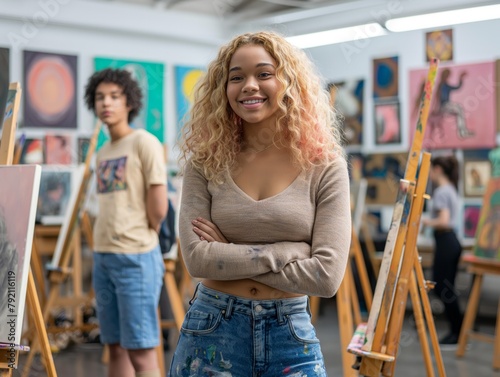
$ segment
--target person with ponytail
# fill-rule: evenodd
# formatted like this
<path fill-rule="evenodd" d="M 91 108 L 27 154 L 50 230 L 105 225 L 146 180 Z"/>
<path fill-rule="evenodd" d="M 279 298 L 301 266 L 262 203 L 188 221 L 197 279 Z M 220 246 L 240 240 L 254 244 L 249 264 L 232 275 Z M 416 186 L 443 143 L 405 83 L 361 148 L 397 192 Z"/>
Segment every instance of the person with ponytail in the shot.
<path fill-rule="evenodd" d="M 432 198 L 432 218 L 422 220 L 423 225 L 434 228 L 435 248 L 433 270 L 433 279 L 436 283 L 435 292 L 444 305 L 446 316 L 450 326 L 450 332 L 440 340 L 441 348 L 456 346 L 461 328 L 463 318 L 459 306 L 459 301 L 455 283 L 462 247 L 456 235 L 455 228 L 455 221 L 458 217 L 458 160 L 453 156 L 439 156 L 432 159 L 431 163 L 430 178 L 435 187 Z"/>

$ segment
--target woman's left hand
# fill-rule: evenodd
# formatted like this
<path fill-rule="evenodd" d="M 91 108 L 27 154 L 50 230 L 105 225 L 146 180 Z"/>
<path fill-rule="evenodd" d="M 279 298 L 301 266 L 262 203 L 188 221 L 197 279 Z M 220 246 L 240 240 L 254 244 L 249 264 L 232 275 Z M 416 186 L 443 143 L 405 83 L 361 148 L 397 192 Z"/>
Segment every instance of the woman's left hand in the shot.
<path fill-rule="evenodd" d="M 213 241 L 224 243 L 229 243 L 215 224 L 203 218 L 200 217 L 192 221 L 193 226 L 193 231 L 199 236 L 201 240 L 205 240 L 209 242 L 215 242 Z"/>

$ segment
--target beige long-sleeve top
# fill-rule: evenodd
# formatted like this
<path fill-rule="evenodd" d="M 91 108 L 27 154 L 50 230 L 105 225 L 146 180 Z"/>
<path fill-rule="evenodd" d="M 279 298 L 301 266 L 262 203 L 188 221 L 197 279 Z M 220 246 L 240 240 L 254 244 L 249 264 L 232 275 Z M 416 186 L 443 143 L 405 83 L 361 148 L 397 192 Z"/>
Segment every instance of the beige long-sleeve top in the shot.
<path fill-rule="evenodd" d="M 188 162 L 184 174 L 179 223 L 179 232 L 182 254 L 189 273 L 194 277 L 218 280 L 233 280 L 249 278 L 283 291 L 325 297 L 333 296 L 340 285 L 346 268 L 351 238 L 351 227 L 348 174 L 345 159 L 337 158 L 327 165 L 316 166 L 304 171 L 280 194 L 261 200 L 254 200 L 236 185 L 228 172 L 225 176 L 225 182 L 221 184 L 209 181 Z M 200 216 L 216 224 L 230 243 L 201 241 L 195 233 L 191 221 Z"/>

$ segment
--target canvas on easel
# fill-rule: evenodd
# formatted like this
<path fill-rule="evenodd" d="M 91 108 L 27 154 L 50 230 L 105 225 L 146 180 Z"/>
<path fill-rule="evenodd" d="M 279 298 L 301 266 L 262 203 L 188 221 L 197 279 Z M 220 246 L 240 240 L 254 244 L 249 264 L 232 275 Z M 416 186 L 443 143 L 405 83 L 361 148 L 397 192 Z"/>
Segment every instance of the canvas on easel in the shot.
<path fill-rule="evenodd" d="M 0 145 L 0 165 L 12 165 L 14 158 L 15 132 L 17 125 L 17 115 L 19 108 L 21 93 L 21 88 L 18 82 L 9 84 L 9 96 L 13 102 L 7 104 L 3 122 L 2 135 L 3 142 Z M 24 297 L 18 297 L 27 301 L 30 309 L 29 312 L 34 322 L 34 326 L 41 341 L 41 346 L 45 368 L 49 377 L 57 377 L 55 367 L 45 328 L 42 319 L 42 315 L 34 281 L 33 275 L 30 268 L 27 267 L 28 272 L 26 277 L 27 283 L 25 290 Z M 8 377 L 12 376 L 12 370 L 17 367 L 18 354 L 20 350 L 28 351 L 28 347 L 21 346 L 10 342 L 6 348 L 5 345 L 0 346 L 0 376 L 4 377 Z M 30 238 L 26 238 L 26 242 L 32 242 L 33 233 Z M 26 259 L 22 261 L 25 263 Z"/>
<path fill-rule="evenodd" d="M 20 345 L 24 311 L 25 307 L 27 282 L 30 265 L 31 249 L 32 244 L 29 240 L 33 238 L 36 208 L 41 170 L 40 166 L 35 165 L 23 166 L 0 166 L 0 283 L 0 334 L 0 343 Z"/>

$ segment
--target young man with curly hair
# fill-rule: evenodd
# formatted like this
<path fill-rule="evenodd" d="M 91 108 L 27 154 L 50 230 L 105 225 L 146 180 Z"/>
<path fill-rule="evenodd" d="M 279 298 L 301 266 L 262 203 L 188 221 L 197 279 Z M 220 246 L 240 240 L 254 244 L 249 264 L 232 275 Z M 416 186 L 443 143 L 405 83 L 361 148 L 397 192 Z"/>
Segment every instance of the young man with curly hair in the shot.
<path fill-rule="evenodd" d="M 164 269 L 158 242 L 158 228 L 167 211 L 166 171 L 162 145 L 154 136 L 143 130 L 131 128 L 130 123 L 139 112 L 142 104 L 142 95 L 139 87 L 128 71 L 117 69 L 105 69 L 94 74 L 88 81 L 85 93 L 86 104 L 107 127 L 111 139 L 97 152 L 96 171 L 98 186 L 99 211 L 94 228 L 94 258 L 93 281 L 97 304 L 97 311 L 101 332 L 101 343 L 109 345 L 110 357 L 108 377 L 160 377 L 155 349 L 159 342 L 159 329 L 157 310 Z"/>

